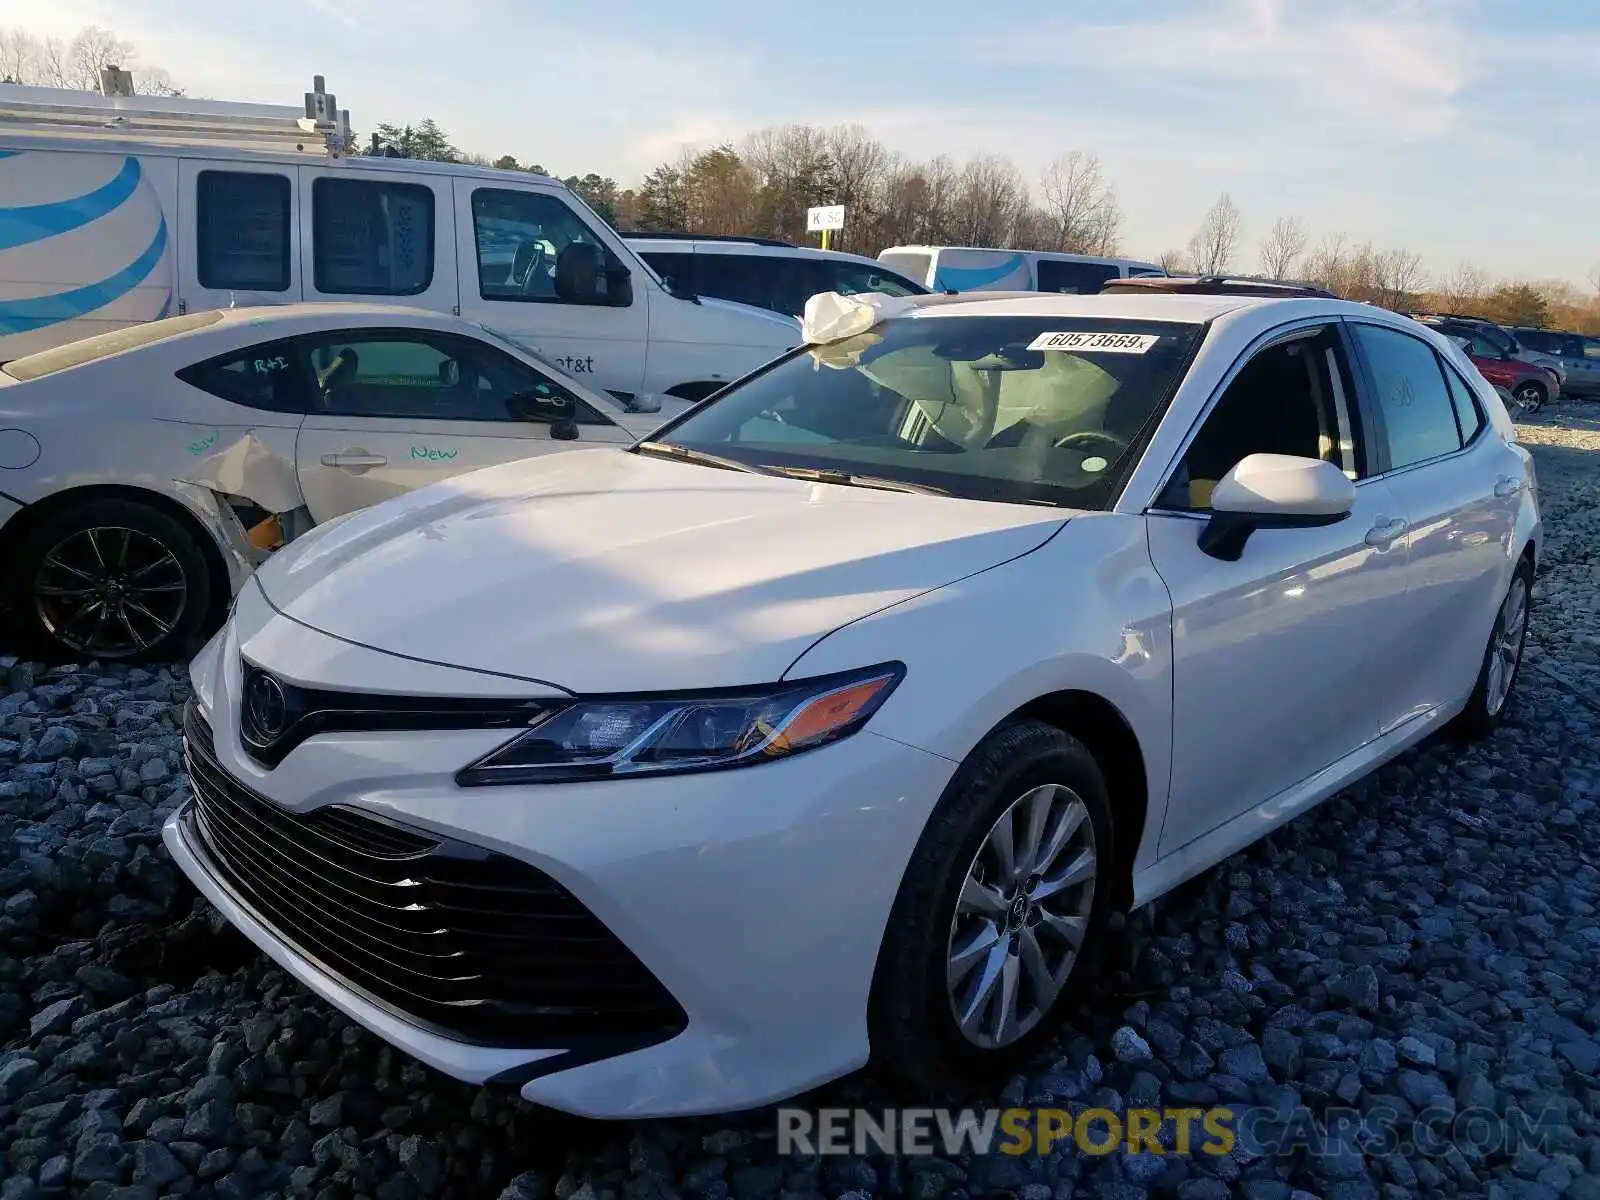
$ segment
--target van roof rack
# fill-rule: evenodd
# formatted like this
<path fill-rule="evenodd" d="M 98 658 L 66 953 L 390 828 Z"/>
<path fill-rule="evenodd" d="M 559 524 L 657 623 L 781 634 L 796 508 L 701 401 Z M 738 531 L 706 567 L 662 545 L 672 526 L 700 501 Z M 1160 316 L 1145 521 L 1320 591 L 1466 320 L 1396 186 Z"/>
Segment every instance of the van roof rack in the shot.
<path fill-rule="evenodd" d="M 301 106 L 196 100 L 183 97 L 141 96 L 133 94 L 131 75 L 113 66 L 103 70 L 100 92 L 0 84 L 0 134 L 103 141 L 130 141 L 164 145 L 212 145 L 244 150 L 309 153 L 339 158 L 351 150 L 349 111 L 337 108 L 336 98 L 325 90 L 324 76 L 316 76 Z"/>
<path fill-rule="evenodd" d="M 1155 293 L 1218 295 L 1248 295 L 1278 297 L 1313 297 L 1337 299 L 1337 294 L 1327 289 L 1304 282 L 1275 280 L 1252 276 L 1201 275 L 1197 276 L 1145 276 L 1109 280 L 1100 288 L 1101 294 Z"/>
<path fill-rule="evenodd" d="M 623 231 L 622 236 L 626 238 L 741 243 L 786 248 L 796 248 L 793 243 L 779 239 L 758 236 L 705 234 L 682 231 L 637 230 L 639 231 Z"/>

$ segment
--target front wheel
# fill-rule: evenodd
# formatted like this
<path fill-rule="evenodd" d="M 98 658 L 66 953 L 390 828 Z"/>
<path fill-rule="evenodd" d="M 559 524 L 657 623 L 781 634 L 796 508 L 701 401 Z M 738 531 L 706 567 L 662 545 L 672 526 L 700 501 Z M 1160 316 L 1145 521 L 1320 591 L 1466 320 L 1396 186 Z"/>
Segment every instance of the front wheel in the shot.
<path fill-rule="evenodd" d="M 1540 384 L 1534 381 L 1528 381 L 1517 388 L 1513 394 L 1516 401 L 1523 410 L 1530 414 L 1537 413 L 1543 406 L 1547 397 L 1546 389 Z"/>
<path fill-rule="evenodd" d="M 874 1058 L 892 1073 L 920 1086 L 942 1091 L 1005 1075 L 1038 1051 L 1054 1032 L 1055 1020 L 1086 974 L 1108 915 L 1114 858 L 1109 802 L 1104 776 L 1090 751 L 1074 737 L 1041 722 L 1030 720 L 1005 725 L 985 739 L 964 762 L 940 799 L 910 860 L 887 930 L 874 984 L 870 1026 Z"/>
<path fill-rule="evenodd" d="M 1520 671 L 1528 628 L 1534 571 L 1531 563 L 1524 558 L 1519 564 L 1497 613 L 1475 687 L 1466 707 L 1453 723 L 1453 732 L 1462 740 L 1474 740 L 1490 736 L 1499 725 L 1509 704 Z"/>
<path fill-rule="evenodd" d="M 27 637 L 43 655 L 83 660 L 138 662 L 178 657 L 189 653 L 209 614 L 214 585 L 203 549 L 184 526 L 162 510 L 134 500 L 108 499 L 89 501 L 45 516 L 23 539 L 16 556 L 21 593 L 16 606 Z"/>

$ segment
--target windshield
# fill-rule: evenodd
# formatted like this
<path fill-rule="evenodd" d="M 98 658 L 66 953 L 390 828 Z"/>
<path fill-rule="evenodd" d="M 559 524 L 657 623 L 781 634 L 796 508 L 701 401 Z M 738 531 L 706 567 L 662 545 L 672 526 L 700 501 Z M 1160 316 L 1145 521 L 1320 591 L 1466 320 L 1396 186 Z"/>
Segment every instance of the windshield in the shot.
<path fill-rule="evenodd" d="M 660 442 L 711 454 L 759 469 L 818 469 L 923 487 L 970 499 L 1042 503 L 1089 509 L 1108 507 L 1131 461 L 1135 445 L 1180 382 L 1204 329 L 1196 324 L 1079 318 L 934 316 L 898 318 L 847 341 L 802 351 L 721 394 L 658 437 Z"/>

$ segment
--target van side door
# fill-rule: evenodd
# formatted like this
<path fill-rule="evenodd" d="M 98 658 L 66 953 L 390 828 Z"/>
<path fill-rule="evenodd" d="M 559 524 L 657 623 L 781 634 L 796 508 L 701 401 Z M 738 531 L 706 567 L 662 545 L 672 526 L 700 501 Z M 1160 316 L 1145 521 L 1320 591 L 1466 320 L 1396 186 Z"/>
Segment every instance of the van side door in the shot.
<path fill-rule="evenodd" d="M 301 166 L 299 224 L 303 297 L 308 301 L 358 301 L 395 304 L 453 313 L 459 300 L 455 250 L 454 215 L 449 177 L 415 172 L 353 169 L 349 166 Z"/>
<path fill-rule="evenodd" d="M 299 202 L 299 168 L 274 164 L 185 159 L 179 162 L 179 264 L 178 297 L 182 311 L 294 302 L 302 299 L 300 226 L 296 215 Z"/>
<path fill-rule="evenodd" d="M 634 278 L 613 246 L 555 189 L 524 187 L 490 178 L 457 178 L 454 182 L 457 257 L 461 266 L 461 314 L 540 354 L 584 383 L 616 395 L 635 396 L 642 392 L 649 332 L 647 280 Z"/>

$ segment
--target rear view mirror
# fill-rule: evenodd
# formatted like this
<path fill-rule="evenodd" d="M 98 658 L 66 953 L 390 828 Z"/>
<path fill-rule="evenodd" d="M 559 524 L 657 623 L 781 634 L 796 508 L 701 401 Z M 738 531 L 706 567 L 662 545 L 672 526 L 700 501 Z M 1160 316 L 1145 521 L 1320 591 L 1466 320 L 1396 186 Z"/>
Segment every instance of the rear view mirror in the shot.
<path fill-rule="evenodd" d="M 1223 561 L 1238 561 L 1251 534 L 1261 528 L 1308 528 L 1332 525 L 1346 518 L 1355 504 L 1355 488 L 1351 480 L 1331 462 L 1307 457 L 1272 454 L 1253 454 L 1240 461 L 1216 484 L 1211 497 L 1212 516 L 1201 532 L 1198 545 L 1202 552 Z"/>

